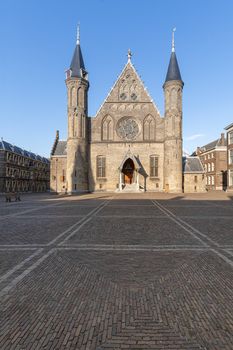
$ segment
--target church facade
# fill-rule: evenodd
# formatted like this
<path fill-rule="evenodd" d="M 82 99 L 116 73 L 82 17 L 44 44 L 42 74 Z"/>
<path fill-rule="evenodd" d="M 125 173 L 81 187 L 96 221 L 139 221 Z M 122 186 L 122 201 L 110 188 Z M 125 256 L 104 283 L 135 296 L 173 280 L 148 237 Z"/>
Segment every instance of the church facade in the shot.
<path fill-rule="evenodd" d="M 131 61 L 131 51 L 128 52 L 128 59 L 120 75 L 94 118 L 88 116 L 88 91 L 89 87 L 88 74 L 84 64 L 79 37 L 78 38 L 70 67 L 66 72 L 68 127 L 68 137 L 66 141 L 60 141 L 58 132 L 51 153 L 51 191 L 69 193 L 91 191 L 112 191 L 125 192 L 154 191 L 179 193 L 183 191 L 182 154 L 182 95 L 183 85 L 175 51 L 173 34 L 172 50 L 167 73 L 163 87 L 165 106 L 164 116 L 161 116 L 155 104 L 143 84 Z"/>

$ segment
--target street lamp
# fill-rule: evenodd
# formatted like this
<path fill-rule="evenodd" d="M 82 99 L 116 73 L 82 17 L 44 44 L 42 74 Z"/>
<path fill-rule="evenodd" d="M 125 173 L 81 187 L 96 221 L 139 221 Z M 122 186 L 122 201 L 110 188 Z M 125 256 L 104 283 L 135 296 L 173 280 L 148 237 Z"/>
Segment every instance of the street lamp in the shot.
<path fill-rule="evenodd" d="M 56 157 L 56 194 L 57 192 L 57 169 L 58 171 L 57 166 L 58 159 Z"/>

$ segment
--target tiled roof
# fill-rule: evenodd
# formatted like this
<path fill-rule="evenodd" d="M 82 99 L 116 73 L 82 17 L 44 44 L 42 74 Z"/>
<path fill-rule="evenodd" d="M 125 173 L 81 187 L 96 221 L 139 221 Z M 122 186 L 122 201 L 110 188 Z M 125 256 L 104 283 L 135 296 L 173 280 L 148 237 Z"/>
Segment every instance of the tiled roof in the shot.
<path fill-rule="evenodd" d="M 168 69 L 165 81 L 166 82 L 174 80 L 178 80 L 182 81 L 182 80 L 178 64 L 175 52 L 172 52 L 171 55 Z"/>
<path fill-rule="evenodd" d="M 229 125 L 225 127 L 225 130 L 227 130 L 233 127 L 233 123 L 229 124 Z"/>
<path fill-rule="evenodd" d="M 199 158 L 200 157 L 193 157 L 189 156 L 191 157 L 183 157 L 183 172 L 186 173 L 190 173 L 203 172 L 204 174 L 204 170 L 201 162 Z"/>
<path fill-rule="evenodd" d="M 77 44 L 75 48 L 75 49 L 72 60 L 70 65 L 71 75 L 72 77 L 76 77 L 81 78 L 82 76 L 81 71 L 84 70 L 85 72 L 85 67 L 83 58 L 81 49 L 80 44 Z"/>
<path fill-rule="evenodd" d="M 9 151 L 13 153 L 15 153 L 19 155 L 43 162 L 45 163 L 49 163 L 49 159 L 40 156 L 36 154 L 29 151 L 27 151 L 17 146 L 13 145 L 9 143 L 4 140 L 0 140 L 0 150 L 4 150 Z"/>
<path fill-rule="evenodd" d="M 226 146 L 227 145 L 226 138 L 224 138 L 224 144 L 222 145 L 221 142 L 221 138 L 218 139 L 213 141 L 201 147 L 200 146 L 201 151 L 207 151 L 212 149 L 218 146 L 222 146 Z"/>
<path fill-rule="evenodd" d="M 65 141 L 58 141 L 56 147 L 54 151 L 53 156 L 56 156 L 67 155 L 67 149 L 66 151 L 67 146 L 67 142 Z"/>

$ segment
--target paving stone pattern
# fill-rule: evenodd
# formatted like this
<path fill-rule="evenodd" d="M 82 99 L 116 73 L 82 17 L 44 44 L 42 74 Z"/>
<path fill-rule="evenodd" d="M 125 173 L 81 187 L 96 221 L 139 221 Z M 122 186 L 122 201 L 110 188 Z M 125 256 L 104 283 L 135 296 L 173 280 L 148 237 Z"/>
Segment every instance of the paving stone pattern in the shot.
<path fill-rule="evenodd" d="M 129 195 L 101 194 L 91 194 L 83 196 L 64 197 L 28 195 L 20 204 L 0 202 L 0 350 L 74 349 L 83 350 L 129 349 L 190 350 L 198 349 L 233 350 L 233 258 L 232 225 L 233 201 L 227 197 L 214 200 L 204 196 L 191 198 L 151 194 Z"/>

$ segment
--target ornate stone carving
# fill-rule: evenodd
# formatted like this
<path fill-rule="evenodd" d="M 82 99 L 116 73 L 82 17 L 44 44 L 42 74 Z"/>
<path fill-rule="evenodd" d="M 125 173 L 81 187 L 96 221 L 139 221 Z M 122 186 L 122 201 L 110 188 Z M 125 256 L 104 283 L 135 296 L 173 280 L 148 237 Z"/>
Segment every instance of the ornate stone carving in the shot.
<path fill-rule="evenodd" d="M 115 111 L 117 110 L 117 104 L 112 104 L 111 107 L 112 110 Z"/>
<path fill-rule="evenodd" d="M 124 111 L 126 108 L 127 107 L 123 104 L 121 104 L 118 109 L 120 111 Z"/>
<path fill-rule="evenodd" d="M 135 139 L 139 132 L 139 127 L 137 123 L 133 118 L 129 117 L 125 117 L 125 118 L 120 119 L 117 125 L 117 134 L 123 139 L 127 140 L 131 140 Z"/>
<path fill-rule="evenodd" d="M 135 110 L 140 111 L 141 109 L 141 105 L 140 104 L 136 104 L 134 108 Z"/>

